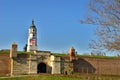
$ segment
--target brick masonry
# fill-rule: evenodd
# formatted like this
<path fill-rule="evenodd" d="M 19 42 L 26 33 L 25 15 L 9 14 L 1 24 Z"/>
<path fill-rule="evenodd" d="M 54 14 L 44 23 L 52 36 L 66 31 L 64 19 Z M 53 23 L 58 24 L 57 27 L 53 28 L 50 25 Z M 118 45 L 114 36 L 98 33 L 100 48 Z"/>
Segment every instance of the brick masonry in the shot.
<path fill-rule="evenodd" d="M 73 63 L 74 67 L 74 71 L 77 72 L 84 73 L 88 73 L 103 74 L 118 75 L 120 75 L 120 58 L 78 58 L 78 60 L 73 61 L 74 65 Z"/>
<path fill-rule="evenodd" d="M 8 53 L 1 54 L 0 52 L 0 76 L 9 76 L 11 71 L 11 66 L 10 61 L 11 61 L 9 56 L 11 55 Z"/>

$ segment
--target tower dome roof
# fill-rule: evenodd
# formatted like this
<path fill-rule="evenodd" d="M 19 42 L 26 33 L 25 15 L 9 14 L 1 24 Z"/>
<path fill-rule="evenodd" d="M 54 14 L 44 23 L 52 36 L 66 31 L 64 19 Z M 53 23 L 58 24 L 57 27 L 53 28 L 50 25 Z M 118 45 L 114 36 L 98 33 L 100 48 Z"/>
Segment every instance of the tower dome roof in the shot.
<path fill-rule="evenodd" d="M 73 46 L 69 49 L 71 50 L 75 50 Z"/>
<path fill-rule="evenodd" d="M 31 24 L 30 28 L 35 28 L 36 30 L 36 26 L 34 24 L 34 20 L 32 20 L 32 24 Z"/>

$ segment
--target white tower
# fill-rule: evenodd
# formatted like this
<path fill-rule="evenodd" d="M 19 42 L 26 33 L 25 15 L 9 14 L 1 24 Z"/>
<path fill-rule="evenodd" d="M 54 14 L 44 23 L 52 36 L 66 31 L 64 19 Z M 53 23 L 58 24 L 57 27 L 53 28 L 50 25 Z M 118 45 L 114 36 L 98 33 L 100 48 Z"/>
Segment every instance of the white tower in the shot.
<path fill-rule="evenodd" d="M 32 20 L 32 23 L 29 29 L 28 36 L 28 41 L 27 48 L 27 52 L 36 51 L 37 49 L 37 30 L 35 25 L 34 24 L 34 20 Z"/>

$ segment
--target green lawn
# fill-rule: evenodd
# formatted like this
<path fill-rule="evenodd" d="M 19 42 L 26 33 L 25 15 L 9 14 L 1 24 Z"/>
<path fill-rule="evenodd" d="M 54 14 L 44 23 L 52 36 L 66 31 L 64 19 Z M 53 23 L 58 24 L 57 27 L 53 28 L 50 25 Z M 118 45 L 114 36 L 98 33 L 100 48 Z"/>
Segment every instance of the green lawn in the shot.
<path fill-rule="evenodd" d="M 53 55 L 58 56 L 67 56 L 67 54 L 65 53 L 52 53 Z"/>
<path fill-rule="evenodd" d="M 0 78 L 0 80 L 83 80 L 81 78 L 77 78 L 68 76 L 58 75 L 34 75 L 32 76 L 23 76 L 19 77 L 5 78 Z"/>
<path fill-rule="evenodd" d="M 37 75 L 27 75 L 14 77 L 9 78 L 11 77 L 5 78 L 0 78 L 0 80 L 120 80 L 120 76 L 118 75 L 114 76 L 116 75 L 103 75 L 89 74 L 80 74 L 66 75 L 58 75 L 44 74 L 41 74 Z"/>
<path fill-rule="evenodd" d="M 0 54 L 9 54 L 10 52 L 10 50 L 0 50 Z"/>
<path fill-rule="evenodd" d="M 34 54 L 34 52 L 30 52 L 18 51 L 17 54 Z"/>
<path fill-rule="evenodd" d="M 76 56 L 86 58 L 99 58 L 112 59 L 110 58 L 115 59 L 113 58 L 117 59 L 115 58 L 120 59 L 120 57 L 112 56 L 90 56 L 89 54 L 83 55 L 85 54 L 81 55 L 79 54 Z M 58 56 L 68 56 L 68 54 L 66 53 L 52 53 L 53 55 Z M 34 52 L 30 52 L 18 51 L 17 54 L 34 54 Z M 9 54 L 10 52 L 10 50 L 0 50 L 0 54 Z"/>

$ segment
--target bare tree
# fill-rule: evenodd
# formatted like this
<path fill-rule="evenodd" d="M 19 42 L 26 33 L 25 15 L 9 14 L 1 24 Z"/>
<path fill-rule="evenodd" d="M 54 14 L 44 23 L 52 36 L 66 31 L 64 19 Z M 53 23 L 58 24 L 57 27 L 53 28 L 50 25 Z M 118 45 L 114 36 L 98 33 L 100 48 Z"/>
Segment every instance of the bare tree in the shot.
<path fill-rule="evenodd" d="M 92 24 L 97 26 L 95 33 L 95 34 L 97 38 L 97 40 L 93 40 L 90 44 L 90 48 L 95 49 L 93 50 L 97 50 L 104 51 L 105 49 L 109 51 L 118 51 L 119 53 L 120 49 L 120 0 L 91 0 L 88 5 L 90 12 L 90 13 L 85 16 L 85 20 L 81 20 L 81 24 L 82 23 Z"/>

